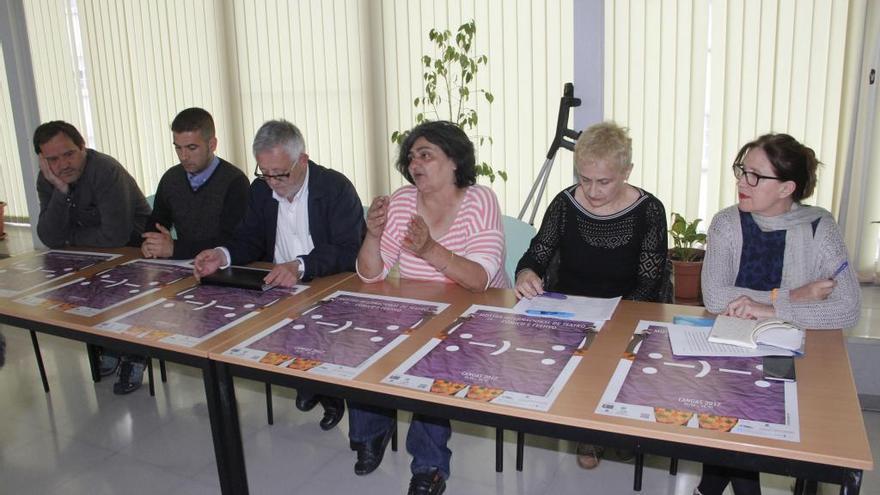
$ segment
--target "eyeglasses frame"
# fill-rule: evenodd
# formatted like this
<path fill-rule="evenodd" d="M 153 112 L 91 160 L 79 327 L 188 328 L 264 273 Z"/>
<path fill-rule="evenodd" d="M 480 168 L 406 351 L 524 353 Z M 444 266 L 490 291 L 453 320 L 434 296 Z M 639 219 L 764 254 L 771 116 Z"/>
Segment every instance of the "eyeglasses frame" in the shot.
<path fill-rule="evenodd" d="M 745 177 L 745 183 L 752 187 L 757 187 L 761 179 L 769 179 L 781 181 L 783 182 L 788 180 L 778 177 L 762 175 L 754 172 L 745 170 L 743 163 L 732 163 L 732 170 L 735 177 L 738 181 Z M 755 177 L 754 184 L 749 179 L 749 177 Z"/>

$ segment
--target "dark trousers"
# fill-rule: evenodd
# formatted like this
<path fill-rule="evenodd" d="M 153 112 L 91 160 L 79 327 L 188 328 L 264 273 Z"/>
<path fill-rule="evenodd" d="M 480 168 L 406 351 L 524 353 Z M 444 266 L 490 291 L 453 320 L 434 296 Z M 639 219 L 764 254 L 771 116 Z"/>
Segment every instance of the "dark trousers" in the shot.
<path fill-rule="evenodd" d="M 698 489 L 702 495 L 721 495 L 728 483 L 732 484 L 735 495 L 761 495 L 761 489 L 759 479 L 759 472 L 725 467 L 708 464 L 704 464 L 702 476 Z"/>
<path fill-rule="evenodd" d="M 123 354 L 115 350 L 98 346 L 100 356 L 101 355 L 105 355 L 118 358 L 122 360 L 128 361 L 141 364 L 146 365 L 146 357 L 130 354 Z"/>
<path fill-rule="evenodd" d="M 437 468 L 445 479 L 450 476 L 450 462 L 452 451 L 446 446 L 451 434 L 449 419 L 437 418 L 414 414 L 406 439 L 407 451 L 412 455 L 411 470 L 412 474 L 428 473 Z M 354 443 L 366 443 L 394 427 L 394 410 L 349 402 L 349 438 Z"/>

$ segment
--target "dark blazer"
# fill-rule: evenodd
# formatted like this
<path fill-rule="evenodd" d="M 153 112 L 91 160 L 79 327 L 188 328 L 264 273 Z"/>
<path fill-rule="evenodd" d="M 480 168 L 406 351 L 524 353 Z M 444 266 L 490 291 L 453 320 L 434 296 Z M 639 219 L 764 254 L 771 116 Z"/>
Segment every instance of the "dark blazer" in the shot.
<path fill-rule="evenodd" d="M 363 206 L 352 183 L 342 174 L 309 161 L 308 204 L 309 230 L 315 249 L 302 257 L 305 263 L 304 280 L 354 270 L 356 258 L 365 233 Z M 274 254 L 278 209 L 278 202 L 273 198 L 271 189 L 265 181 L 256 178 L 251 185 L 247 211 L 228 246 L 232 264 L 244 265 L 258 260 L 272 262 Z"/>

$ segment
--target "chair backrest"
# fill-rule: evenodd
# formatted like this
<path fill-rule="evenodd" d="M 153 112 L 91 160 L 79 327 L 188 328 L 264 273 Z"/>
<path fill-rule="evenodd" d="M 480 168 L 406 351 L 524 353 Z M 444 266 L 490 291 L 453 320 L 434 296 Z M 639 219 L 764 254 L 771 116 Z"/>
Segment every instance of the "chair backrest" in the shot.
<path fill-rule="evenodd" d="M 155 196 L 156 195 L 150 195 L 145 197 L 146 200 L 151 209 L 152 210 L 154 206 Z M 170 231 L 172 238 L 172 239 L 176 240 L 177 238 L 176 228 L 172 227 L 171 231 Z"/>
<path fill-rule="evenodd" d="M 503 222 L 506 250 L 505 269 L 510 278 L 511 282 L 515 282 L 515 274 L 516 266 L 522 256 L 528 248 L 531 240 L 536 233 L 536 229 L 527 223 L 514 217 L 503 215 Z"/>

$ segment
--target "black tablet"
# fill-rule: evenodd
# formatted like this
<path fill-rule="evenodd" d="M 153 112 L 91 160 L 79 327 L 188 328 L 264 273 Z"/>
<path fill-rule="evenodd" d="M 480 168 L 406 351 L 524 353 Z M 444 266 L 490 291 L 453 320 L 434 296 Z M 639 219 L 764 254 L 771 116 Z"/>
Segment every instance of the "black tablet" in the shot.
<path fill-rule="evenodd" d="M 263 279 L 268 275 L 269 270 L 236 266 L 231 266 L 224 269 L 221 269 L 212 274 L 201 279 L 201 283 L 205 284 L 234 287 L 252 290 L 258 290 L 265 291 L 275 286 L 266 284 Z"/>

